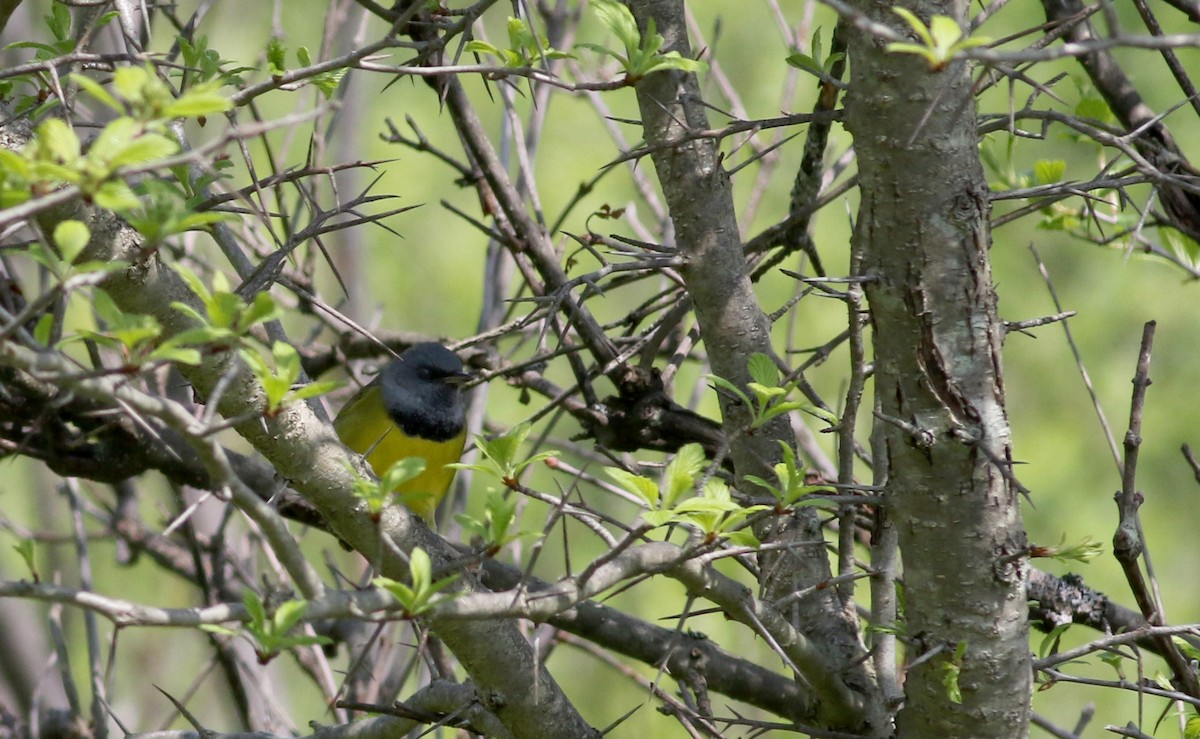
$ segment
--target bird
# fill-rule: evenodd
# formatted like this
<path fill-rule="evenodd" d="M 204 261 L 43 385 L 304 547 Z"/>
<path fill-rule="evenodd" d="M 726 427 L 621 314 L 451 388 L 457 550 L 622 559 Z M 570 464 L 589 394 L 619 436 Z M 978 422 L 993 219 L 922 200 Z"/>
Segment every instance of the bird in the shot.
<path fill-rule="evenodd" d="M 465 444 L 466 432 L 465 403 L 460 386 L 471 377 L 463 369 L 462 362 L 454 352 L 435 342 L 424 342 L 413 345 L 388 364 L 376 379 L 359 390 L 344 406 L 335 419 L 334 428 L 341 441 L 356 453 L 363 454 L 377 476 L 382 477 L 396 462 L 409 457 L 423 458 L 426 466 L 421 473 L 401 484 L 398 490 L 409 508 L 432 525 L 436 509 L 453 481 L 456 469 L 445 466 L 459 460 Z"/>

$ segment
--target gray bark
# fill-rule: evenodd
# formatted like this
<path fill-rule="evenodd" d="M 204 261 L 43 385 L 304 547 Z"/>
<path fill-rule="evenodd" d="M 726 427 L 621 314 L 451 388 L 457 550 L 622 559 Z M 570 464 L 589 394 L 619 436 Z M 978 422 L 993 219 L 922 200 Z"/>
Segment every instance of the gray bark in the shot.
<path fill-rule="evenodd" d="M 899 536 L 905 581 L 905 627 L 910 664 L 905 683 L 906 704 L 897 718 L 900 736 L 1023 737 L 1029 718 L 1031 681 L 1025 596 L 1026 542 L 1010 466 L 1010 434 L 1005 410 L 1000 358 L 1001 331 L 989 265 L 988 188 L 979 160 L 970 73 L 962 62 L 935 71 L 920 59 L 888 53 L 882 40 L 857 30 L 849 46 L 853 80 L 846 102 L 847 126 L 854 135 L 862 197 L 855 237 L 863 251 L 874 338 L 877 394 L 881 402 L 889 469 L 888 507 Z M 966 2 L 922 2 L 914 11 L 927 22 L 934 13 L 965 20 Z M 861 2 L 857 5 L 873 20 L 898 28 L 903 25 L 886 4 Z M 957 680 L 962 702 L 953 701 L 946 677 L 954 674 L 954 653 L 959 644 L 966 645 Z"/>
<path fill-rule="evenodd" d="M 694 74 L 671 71 L 655 73 L 637 82 L 636 88 L 644 133 L 671 216 L 678 253 L 684 259 L 680 271 L 692 299 L 713 372 L 743 387 L 748 380 L 747 361 L 756 352 L 774 356 L 770 341 L 770 324 L 752 289 L 735 212 L 730 178 L 721 163 L 718 144 L 709 138 L 685 140 L 687 132 L 710 127 L 698 83 Z M 823 694 L 816 720 L 823 725 L 858 730 L 882 723 L 872 676 L 857 631 L 856 616 L 842 605 L 833 589 L 823 589 L 797 602 L 789 614 L 794 625 L 829 650 L 829 662 L 843 666 L 837 676 L 853 697 L 845 701 L 846 690 Z M 782 516 L 755 530 L 764 543 L 790 543 L 792 548 L 761 557 L 763 598 L 771 601 L 832 577 L 816 511 L 803 507 L 790 516 Z M 788 422 L 782 417 L 748 434 L 748 410 L 722 397 L 722 414 L 738 479 L 750 474 L 772 479 L 772 465 L 780 459 L 779 439 L 795 444 Z M 644 33 L 651 17 L 665 39 L 664 50 L 690 57 L 682 0 L 636 0 L 628 3 Z"/>

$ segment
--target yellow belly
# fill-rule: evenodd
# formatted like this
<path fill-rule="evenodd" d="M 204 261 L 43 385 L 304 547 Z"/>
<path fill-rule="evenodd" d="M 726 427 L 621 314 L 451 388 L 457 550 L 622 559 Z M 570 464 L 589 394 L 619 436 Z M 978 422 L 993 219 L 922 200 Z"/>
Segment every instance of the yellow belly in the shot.
<path fill-rule="evenodd" d="M 456 471 L 444 465 L 459 461 L 465 442 L 465 432 L 451 439 L 439 442 L 408 436 L 388 417 L 378 396 L 378 387 L 368 386 L 351 400 L 338 416 L 334 424 L 338 436 L 347 447 L 361 454 L 371 452 L 365 457 L 377 476 L 381 476 L 394 464 L 404 458 L 417 457 L 424 459 L 426 467 L 422 473 L 402 484 L 398 490 L 411 510 L 431 522 L 438 505 L 450 487 Z"/>

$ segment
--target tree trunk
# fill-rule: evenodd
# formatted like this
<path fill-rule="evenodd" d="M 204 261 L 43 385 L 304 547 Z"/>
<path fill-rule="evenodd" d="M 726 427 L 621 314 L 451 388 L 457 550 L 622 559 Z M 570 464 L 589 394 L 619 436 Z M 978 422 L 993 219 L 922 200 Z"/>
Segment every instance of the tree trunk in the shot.
<path fill-rule="evenodd" d="M 710 128 L 702 95 L 694 74 L 673 71 L 651 74 L 636 85 L 646 142 L 654 147 L 651 156 L 670 211 L 678 254 L 684 259 L 679 271 L 693 300 L 712 369 L 718 375 L 743 387 L 750 379 L 747 364 L 752 353 L 772 354 L 769 322 L 754 293 L 746 265 L 729 176 L 722 165 L 717 143 L 707 136 L 686 141 L 688 132 Z M 838 678 L 852 696 L 822 694 L 818 722 L 835 728 L 877 731 L 883 723 L 882 708 L 857 630 L 856 618 L 830 587 L 798 601 L 787 613 L 794 625 L 827 650 L 829 663 L 839 665 Z M 755 529 L 762 542 L 792 546 L 760 556 L 762 597 L 769 602 L 830 578 L 831 572 L 819 520 L 813 508 L 799 507 L 792 516 L 778 518 Z M 794 434 L 782 417 L 748 434 L 749 411 L 723 396 L 722 415 L 739 481 L 749 474 L 772 479 L 772 465 L 780 459 L 779 440 L 794 444 Z M 690 57 L 682 0 L 632 0 L 628 3 L 644 34 L 653 18 L 655 29 L 665 37 L 664 50 Z"/>
<path fill-rule="evenodd" d="M 960 61 L 934 71 L 924 60 L 887 52 L 885 40 L 857 30 L 850 41 L 851 89 L 846 102 L 846 119 L 855 139 L 862 196 L 855 237 L 863 251 L 874 338 L 876 385 L 886 437 L 889 511 L 898 530 L 904 569 L 905 634 L 910 665 L 905 682 L 906 703 L 897 720 L 901 736 L 1023 737 L 1029 720 L 1031 680 L 1025 595 L 1026 544 L 1010 462 L 1010 433 L 1005 411 L 1000 359 L 1002 331 L 987 257 L 990 244 L 988 188 L 979 159 L 970 70 Z M 927 25 L 932 15 L 947 15 L 964 24 L 966 2 L 925 2 L 909 5 Z M 886 4 L 861 2 L 857 6 L 875 22 L 909 30 Z"/>

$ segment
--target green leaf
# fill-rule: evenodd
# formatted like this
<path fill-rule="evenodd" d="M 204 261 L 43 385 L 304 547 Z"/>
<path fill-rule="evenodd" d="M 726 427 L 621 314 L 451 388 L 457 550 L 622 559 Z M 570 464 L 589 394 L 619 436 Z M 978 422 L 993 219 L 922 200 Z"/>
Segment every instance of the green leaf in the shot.
<path fill-rule="evenodd" d="M 530 532 L 513 532 L 513 527 L 516 522 L 517 500 L 515 496 L 506 495 L 504 491 L 491 488 L 488 493 L 482 518 L 478 518 L 465 514 L 456 515 L 456 519 L 463 528 L 464 540 L 476 544 L 481 543 L 486 547 L 486 551 L 489 556 L 498 551 L 508 543 L 520 537 L 530 535 Z"/>
<path fill-rule="evenodd" d="M 268 415 L 274 413 L 280 406 L 290 387 L 290 383 L 277 375 L 258 352 L 252 348 L 243 348 L 240 352 L 241 357 L 262 387 L 265 397 Z"/>
<path fill-rule="evenodd" d="M 243 605 L 246 608 L 252 622 L 260 627 L 266 623 L 266 612 L 262 600 L 255 591 L 248 589 L 243 592 Z"/>
<path fill-rule="evenodd" d="M 185 265 L 181 264 L 175 267 L 175 272 L 187 285 L 203 304 L 208 305 L 212 298 L 212 294 L 199 276 Z M 185 304 L 177 304 L 181 306 Z"/>
<path fill-rule="evenodd" d="M 145 100 L 145 88 L 150 77 L 150 72 L 143 67 L 133 66 L 121 66 L 114 72 L 113 87 L 121 98 L 132 103 L 139 103 Z"/>
<path fill-rule="evenodd" d="M 383 577 L 375 578 L 372 583 L 390 593 L 401 605 L 409 617 L 414 617 L 431 609 L 440 603 L 449 599 L 445 596 L 434 597 L 441 591 L 447 588 L 458 578 L 454 575 L 437 581 L 432 581 L 432 565 L 429 555 L 419 547 L 413 549 L 409 556 L 409 571 L 411 586 Z"/>
<path fill-rule="evenodd" d="M 123 114 L 124 110 L 120 103 L 101 85 L 85 75 L 73 73 L 68 76 L 72 82 L 99 102 L 113 110 Z"/>
<path fill-rule="evenodd" d="M 479 40 L 471 40 L 464 47 L 465 51 L 469 53 L 476 53 L 495 56 L 503 60 L 505 59 L 505 51 L 494 45 L 485 41 Z"/>
<path fill-rule="evenodd" d="M 1064 623 L 1057 626 L 1044 636 L 1040 644 L 1038 651 L 1039 657 L 1044 658 L 1049 655 L 1056 652 L 1057 648 L 1062 636 L 1070 627 L 1072 623 Z"/>
<path fill-rule="evenodd" d="M 954 46 L 963 36 L 962 29 L 956 20 L 944 15 L 935 15 L 931 18 L 930 27 L 930 34 L 933 39 L 933 48 L 940 58 L 948 58 Z"/>
<path fill-rule="evenodd" d="M 103 167 L 105 172 L 111 169 L 109 162 L 140 133 L 144 130 L 144 125 L 126 115 L 115 119 L 105 126 L 93 141 L 88 153 L 88 161 Z"/>
<path fill-rule="evenodd" d="M 629 79 L 635 80 L 653 73 L 670 69 L 693 72 L 706 68 L 705 64 L 696 60 L 682 58 L 677 52 L 659 53 L 666 40 L 657 32 L 654 20 L 650 19 L 645 35 L 640 34 L 634 16 L 625 5 L 615 0 L 593 0 L 589 4 L 601 21 L 621 42 L 625 51 L 624 55 L 595 44 L 579 44 L 579 46 L 616 59 L 622 64 Z"/>
<path fill-rule="evenodd" d="M 70 33 L 71 17 L 70 12 L 64 3 L 56 3 L 51 4 L 51 14 L 43 17 L 49 29 L 56 39 L 61 41 L 70 38 Z"/>
<path fill-rule="evenodd" d="M 381 487 L 385 493 L 391 493 L 395 491 L 402 485 L 410 480 L 414 479 L 424 471 L 427 465 L 426 460 L 420 457 L 413 456 L 404 458 L 392 464 L 381 477 Z"/>
<path fill-rule="evenodd" d="M 967 645 L 966 641 L 960 641 L 957 645 L 953 656 L 941 664 L 943 673 L 942 682 L 950 701 L 957 704 L 961 704 L 963 699 L 959 680 L 963 663 L 963 659 Z"/>
<path fill-rule="evenodd" d="M 282 313 L 279 309 L 275 301 L 269 293 L 264 291 L 256 294 L 252 302 L 247 306 L 239 301 L 244 310 L 238 310 L 241 314 L 236 323 L 235 329 L 239 334 L 243 334 L 255 325 L 281 317 Z M 298 377 L 299 358 L 292 350 Z"/>
<path fill-rule="evenodd" d="M 728 380 L 714 374 L 709 374 L 708 378 L 718 389 L 726 392 L 731 395 L 744 406 L 751 409 L 752 404 L 748 395 L 740 388 Z"/>
<path fill-rule="evenodd" d="M 607 467 L 604 472 L 620 487 L 642 499 L 653 509 L 658 508 L 660 493 L 659 486 L 653 481 L 643 476 L 637 475 L 622 469 L 614 467 Z"/>
<path fill-rule="evenodd" d="M 36 543 L 34 539 L 30 538 L 22 538 L 12 548 L 18 553 L 28 570 L 33 581 L 37 583 L 40 579 L 36 565 Z"/>
<path fill-rule="evenodd" d="M 59 223 L 55 228 L 53 234 L 53 239 L 65 264 L 71 265 L 90 241 L 90 231 L 84 223 L 76 220 L 66 220 Z"/>
<path fill-rule="evenodd" d="M 674 511 L 670 510 L 650 510 L 641 512 L 641 517 L 645 523 L 655 528 L 666 524 L 673 520 L 676 515 Z"/>
<path fill-rule="evenodd" d="M 413 549 L 410 556 L 409 566 L 410 574 L 414 583 L 427 583 L 431 582 L 432 572 L 432 564 L 429 555 L 422 549 L 418 547 Z"/>
<path fill-rule="evenodd" d="M 346 383 L 335 381 L 324 381 L 320 382 L 313 382 L 295 389 L 288 395 L 291 400 L 303 400 L 308 398 L 315 397 L 332 392 L 344 386 Z"/>
<path fill-rule="evenodd" d="M 920 39 L 921 44 L 899 43 L 889 43 L 886 48 L 890 52 L 913 54 L 923 57 L 934 72 L 943 69 L 956 54 L 966 49 L 991 43 L 991 38 L 979 37 L 963 39 L 963 30 L 956 19 L 943 15 L 933 15 L 928 27 L 912 12 L 902 7 L 892 7 L 893 11 L 904 19 Z"/>
<path fill-rule="evenodd" d="M 823 71 L 821 65 L 811 56 L 801 53 L 803 52 L 796 51 L 786 57 L 785 62 L 790 66 L 815 72 L 819 72 Z"/>
<path fill-rule="evenodd" d="M 1101 122 L 1110 123 L 1114 121 L 1115 117 L 1105 100 L 1097 95 L 1093 95 L 1082 98 L 1076 105 L 1074 111 L 1075 115 L 1082 118 L 1090 118 Z"/>
<path fill-rule="evenodd" d="M 696 484 L 696 479 L 703 471 L 707 462 L 702 446 L 697 443 L 690 443 L 683 446 L 669 462 L 664 472 L 663 481 L 664 498 L 663 506 L 667 508 L 673 507 L 680 498 L 687 493 L 692 492 Z"/>
<path fill-rule="evenodd" d="M 276 634 L 283 635 L 301 621 L 308 607 L 308 602 L 296 600 L 290 600 L 278 606 L 273 617 L 273 623 Z"/>
<path fill-rule="evenodd" d="M 521 446 L 531 430 L 531 425 L 526 421 L 512 427 L 505 433 L 491 439 L 476 437 L 476 444 L 487 463 L 483 464 L 466 464 L 456 463 L 445 466 L 457 469 L 470 469 L 496 476 L 507 485 L 514 483 L 525 469 L 531 465 L 557 455 L 557 451 L 544 451 L 523 459 L 519 454 Z"/>
<path fill-rule="evenodd" d="M 33 334 L 35 340 L 39 345 L 48 347 L 51 341 L 55 324 L 55 318 L 54 314 L 49 312 L 43 314 L 38 320 L 35 326 Z"/>
<path fill-rule="evenodd" d="M 750 528 L 744 528 L 721 535 L 731 544 L 737 546 L 749 548 L 756 548 L 760 547 L 762 543 Z"/>
<path fill-rule="evenodd" d="M 589 5 L 601 21 L 622 43 L 627 49 L 636 48 L 640 45 L 640 35 L 633 15 L 625 5 L 615 0 L 593 0 Z"/>
<path fill-rule="evenodd" d="M 286 49 L 279 38 L 274 37 L 269 40 L 266 53 L 268 68 L 268 73 L 273 76 L 282 76 L 286 71 Z"/>
<path fill-rule="evenodd" d="M 139 136 L 122 147 L 116 152 L 109 162 L 110 166 L 114 168 L 130 165 L 136 165 L 164 158 L 176 153 L 178 149 L 176 142 L 158 134 L 148 133 Z"/>
<path fill-rule="evenodd" d="M 778 369 L 773 360 L 767 354 L 756 352 L 751 355 L 747 366 L 748 372 L 753 380 L 763 386 L 773 387 L 778 385 L 780 377 Z"/>
<path fill-rule="evenodd" d="M 150 352 L 147 359 L 153 362 L 168 362 L 192 366 L 198 366 L 202 360 L 202 354 L 195 349 L 176 346 L 172 344 L 165 344 Z"/>
<path fill-rule="evenodd" d="M 163 107 L 162 112 L 163 117 L 169 118 L 188 117 L 196 117 L 225 112 L 233 107 L 233 102 L 218 92 L 215 85 L 208 85 L 194 88 Z"/>
<path fill-rule="evenodd" d="M 531 425 L 527 423 L 521 423 L 510 428 L 507 432 L 482 443 L 480 447 L 482 453 L 502 470 L 510 470 L 514 468 L 517 454 L 521 445 L 531 430 Z"/>
<path fill-rule="evenodd" d="M 1184 739 L 1200 739 L 1200 716 L 1190 715 L 1186 721 L 1184 731 Z"/>
<path fill-rule="evenodd" d="M 783 491 L 765 479 L 754 475 L 745 475 L 744 480 L 767 491 L 778 500 L 783 500 Z M 779 474 L 779 469 L 781 465 L 776 465 L 775 468 L 777 475 Z"/>
<path fill-rule="evenodd" d="M 315 86 L 321 91 L 325 99 L 329 100 L 337 89 L 341 81 L 348 71 L 347 69 L 338 69 L 329 71 L 313 76 L 310 81 Z"/>
<path fill-rule="evenodd" d="M 116 180 L 103 183 L 92 195 L 95 205 L 119 213 L 137 208 L 141 204 L 137 197 L 124 181 Z"/>
<path fill-rule="evenodd" d="M 903 7 L 895 6 L 891 9 L 909 24 L 912 29 L 918 36 L 924 45 L 924 47 L 932 47 L 934 44 L 933 39 L 927 26 L 911 11 Z"/>
<path fill-rule="evenodd" d="M 795 401 L 789 401 L 785 402 L 772 403 L 764 410 L 753 427 L 760 427 L 777 416 L 792 412 L 793 411 L 802 409 L 806 406 L 803 403 Z"/>
<path fill-rule="evenodd" d="M 1065 160 L 1059 159 L 1053 160 L 1038 160 L 1034 165 L 1034 173 L 1035 181 L 1039 184 L 1052 184 L 1062 181 L 1065 174 L 1067 165 Z"/>
<path fill-rule="evenodd" d="M 37 140 L 40 148 L 51 160 L 63 163 L 73 162 L 79 159 L 81 150 L 80 141 L 74 131 L 63 120 L 52 118 L 43 122 L 37 129 Z"/>

